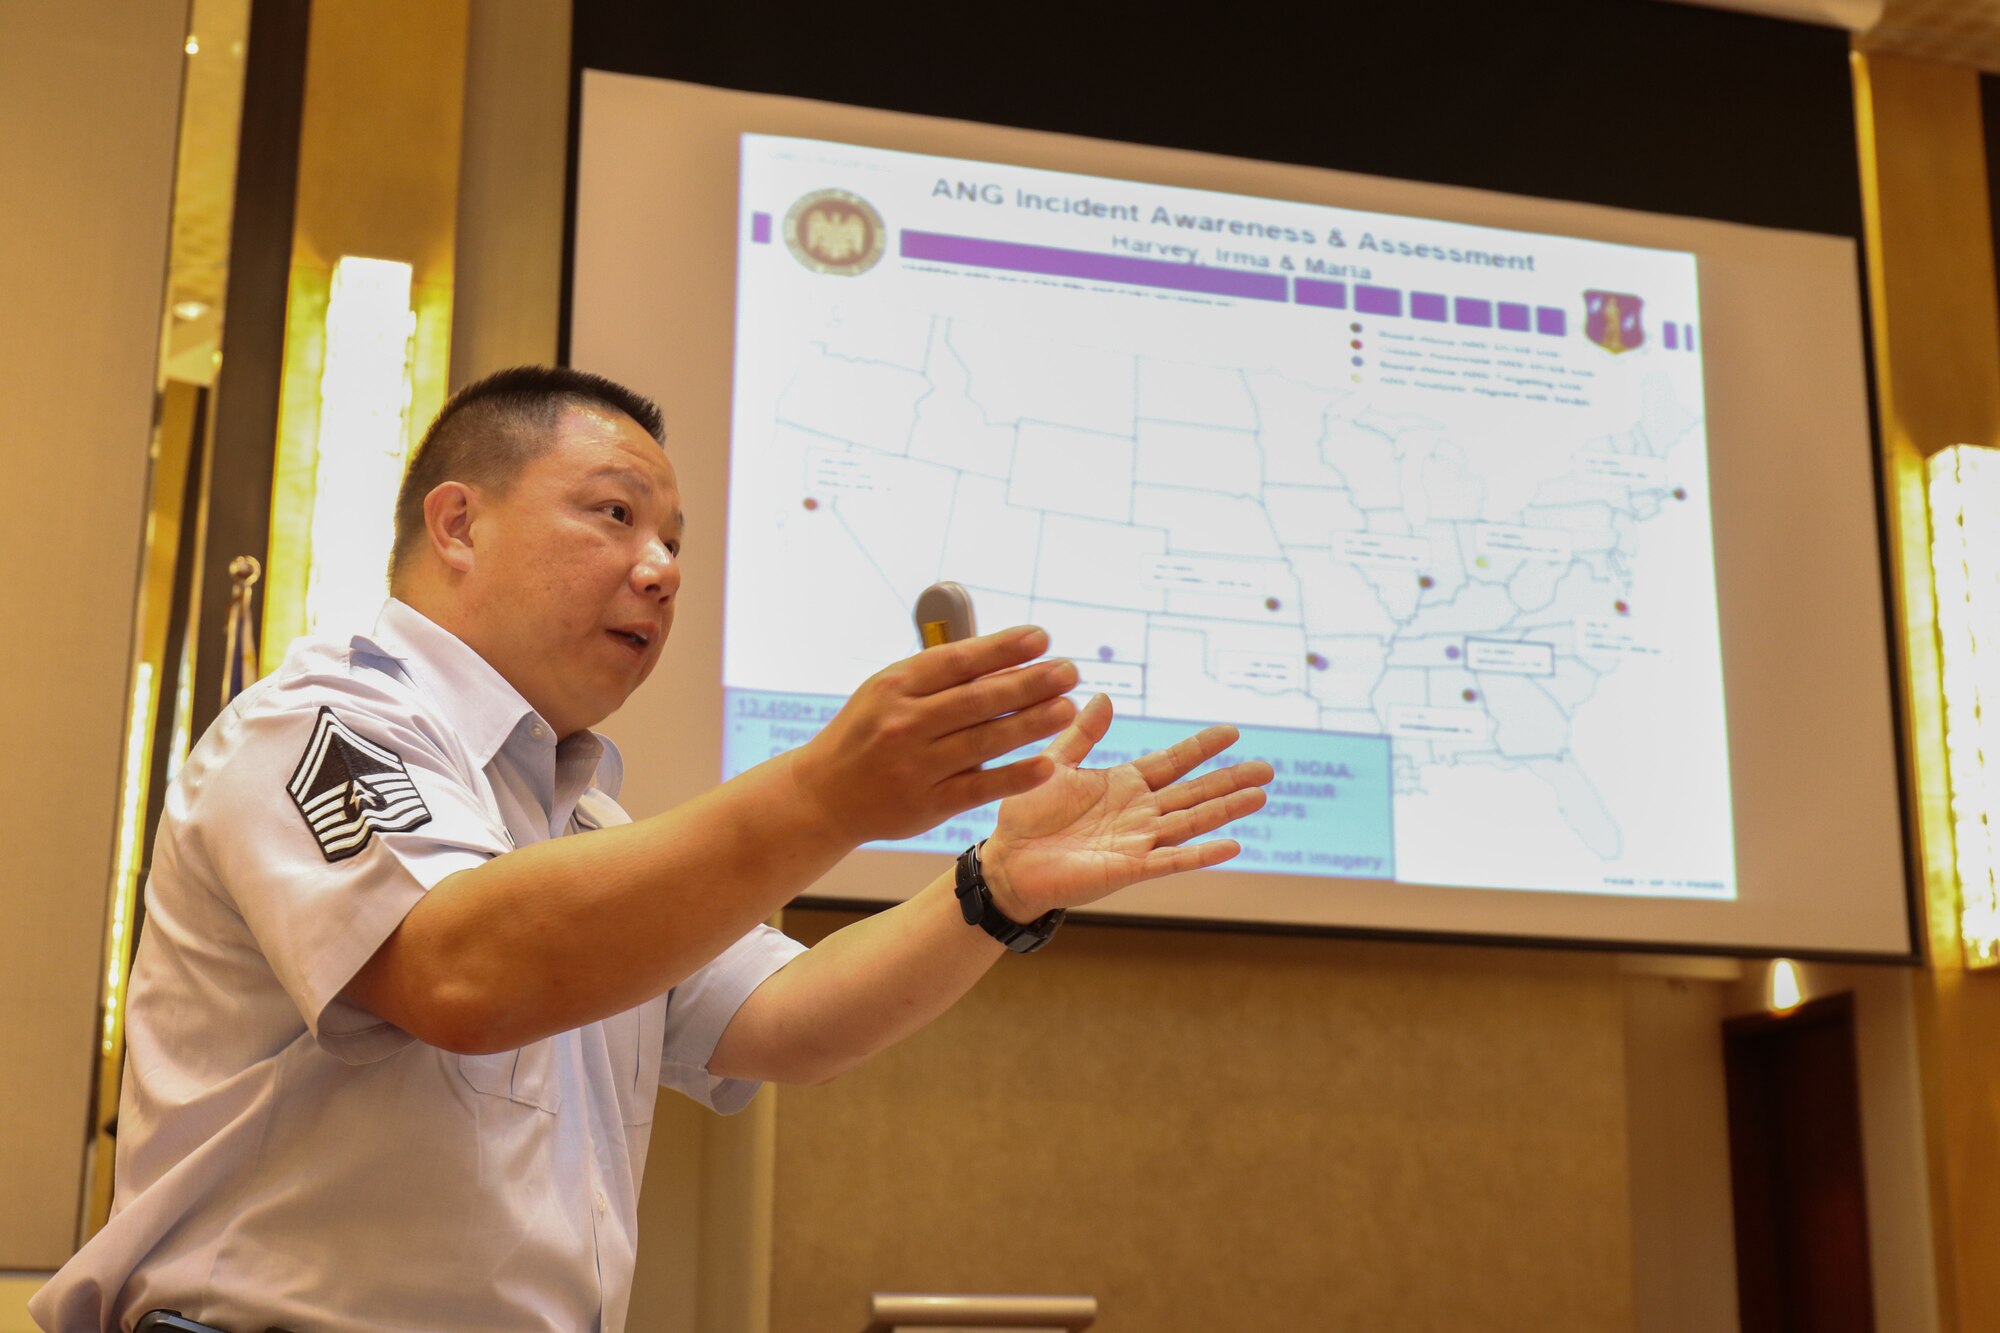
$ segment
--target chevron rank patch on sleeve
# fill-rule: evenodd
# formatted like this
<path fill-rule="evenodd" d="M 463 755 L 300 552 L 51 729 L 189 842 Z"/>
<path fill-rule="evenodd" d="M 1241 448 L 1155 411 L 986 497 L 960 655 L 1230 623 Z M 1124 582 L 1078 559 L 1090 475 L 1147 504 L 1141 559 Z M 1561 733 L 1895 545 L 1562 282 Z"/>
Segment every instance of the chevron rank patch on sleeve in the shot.
<path fill-rule="evenodd" d="M 421 827 L 433 818 L 400 758 L 393 752 L 364 739 L 339 720 L 329 707 L 322 706 L 312 735 L 287 789 L 329 863 L 343 860 L 364 850 L 375 831 L 400 832 Z"/>

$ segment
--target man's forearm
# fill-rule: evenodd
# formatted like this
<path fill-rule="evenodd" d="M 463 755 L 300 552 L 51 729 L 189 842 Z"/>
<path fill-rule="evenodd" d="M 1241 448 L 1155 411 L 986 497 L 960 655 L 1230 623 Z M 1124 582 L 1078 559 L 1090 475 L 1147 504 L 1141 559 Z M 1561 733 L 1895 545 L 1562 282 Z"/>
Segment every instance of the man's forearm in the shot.
<path fill-rule="evenodd" d="M 825 819 L 794 783 L 789 753 L 671 811 L 626 825 L 532 845 L 448 877 L 424 896 L 350 985 L 347 996 L 432 1044 L 466 1052 L 504 1050 L 625 1010 L 660 995 L 716 956 L 853 849 L 852 836 Z"/>
<path fill-rule="evenodd" d="M 1031 790 L 1053 772 L 1053 761 L 1040 756 L 987 768 L 988 762 L 1062 729 L 1075 717 L 1076 669 L 1065 660 L 1030 662 L 1048 646 L 1044 631 L 1024 628 L 936 647 L 872 676 L 813 740 L 666 814 L 609 830 L 534 844 L 446 878 L 425 895 L 344 990 L 346 997 L 429 1043 L 464 1052 L 504 1050 L 626 1010 L 661 994 L 710 961 L 864 840 L 910 836 L 964 810 Z"/>
<path fill-rule="evenodd" d="M 926 1025 L 963 996 L 1006 950 L 991 937 L 965 922 L 953 892 L 953 877 L 947 872 L 908 901 L 845 927 L 781 969 L 751 995 L 727 1027 L 709 1063 L 710 1072 L 719 1076 L 794 1083 L 820 1083 L 842 1073 Z"/>

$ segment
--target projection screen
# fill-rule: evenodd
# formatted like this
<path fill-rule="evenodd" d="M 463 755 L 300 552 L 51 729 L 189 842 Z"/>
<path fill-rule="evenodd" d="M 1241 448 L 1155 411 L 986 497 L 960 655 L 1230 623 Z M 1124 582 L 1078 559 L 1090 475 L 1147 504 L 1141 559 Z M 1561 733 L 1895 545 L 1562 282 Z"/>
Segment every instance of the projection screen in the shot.
<path fill-rule="evenodd" d="M 1852 241 L 762 96 L 590 71 L 584 81 L 571 284 L 571 364 L 628 382 L 662 402 L 689 523 L 675 633 L 659 671 L 606 728 L 627 756 L 627 806 L 657 811 L 813 736 L 861 679 L 917 648 L 910 607 L 926 584 L 948 578 L 971 590 L 982 629 L 1035 622 L 1118 712 L 1099 761 L 1125 759 L 1215 720 L 1243 728 L 1231 756 L 1269 758 L 1279 774 L 1229 867 L 1128 890 L 1092 910 L 1136 918 L 1713 950 L 1898 957 L 1912 952 L 1855 249 Z M 888 902 L 910 895 L 992 825 L 986 809 L 903 844 L 863 847 L 809 891 L 818 900 Z"/>

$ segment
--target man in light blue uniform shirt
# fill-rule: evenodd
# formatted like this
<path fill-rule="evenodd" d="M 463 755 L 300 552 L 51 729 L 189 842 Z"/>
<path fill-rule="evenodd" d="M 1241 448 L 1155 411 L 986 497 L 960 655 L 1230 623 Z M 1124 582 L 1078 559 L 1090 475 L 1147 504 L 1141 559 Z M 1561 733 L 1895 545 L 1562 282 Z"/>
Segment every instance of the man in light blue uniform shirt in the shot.
<path fill-rule="evenodd" d="M 1191 841 L 1260 806 L 1269 765 L 1243 764 L 1187 778 L 1235 739 L 1222 727 L 1112 770 L 1079 767 L 1110 721 L 1109 701 L 1069 702 L 1077 675 L 1037 630 L 1018 629 L 929 650 L 873 676 L 816 739 L 677 809 L 634 823 L 617 804 L 620 757 L 592 730 L 647 677 L 672 626 L 683 520 L 656 407 L 617 384 L 577 372 L 526 368 L 489 377 L 456 395 L 425 435 L 399 498 L 390 601 L 366 635 L 301 640 L 278 670 L 236 699 L 195 747 L 169 791 L 146 892 L 147 917 L 130 985 L 115 1204 L 111 1220 L 30 1303 L 51 1333 L 129 1329 L 146 1310 L 166 1307 L 226 1330 L 622 1330 L 635 1266 L 637 1193 L 659 1084 L 727 1113 L 745 1106 L 761 1081 L 824 1082 L 920 1027 L 960 997 L 1008 947 L 1028 952 L 1074 907 L 1146 878 L 1220 863 L 1238 850 L 1231 840 Z M 1003 797 L 998 830 L 958 871 L 807 950 L 760 923 L 859 843 L 909 835 Z M 1040 757 L 987 770 L 986 762 L 1053 735 Z"/>

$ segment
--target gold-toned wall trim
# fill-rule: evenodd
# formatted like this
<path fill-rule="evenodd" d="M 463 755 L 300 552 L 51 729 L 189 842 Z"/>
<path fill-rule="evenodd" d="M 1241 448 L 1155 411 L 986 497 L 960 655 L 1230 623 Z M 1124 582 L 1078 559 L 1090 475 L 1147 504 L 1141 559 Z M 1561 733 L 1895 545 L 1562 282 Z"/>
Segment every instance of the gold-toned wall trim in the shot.
<path fill-rule="evenodd" d="M 150 806 L 152 769 L 159 729 L 173 722 L 172 700 L 162 700 L 161 683 L 168 678 L 169 629 L 175 595 L 184 500 L 204 391 L 195 385 L 173 382 L 163 389 L 151 449 L 147 514 L 136 609 L 124 751 L 102 964 L 90 1150 L 86 1158 L 79 1240 L 89 1238 L 108 1218 L 112 1197 L 115 1137 L 125 1045 L 124 997 L 138 913 L 140 862 L 147 843 L 146 814 Z"/>
<path fill-rule="evenodd" d="M 1859 50 L 1852 57 L 1856 100 L 1890 569 L 1903 674 L 1902 718 L 1914 840 L 1911 850 L 1927 944 L 1927 966 L 1919 980 L 1917 1029 L 1942 1317 L 1947 1329 L 2000 1328 L 2000 1272 L 1988 1260 L 2000 1240 L 2000 1199 L 1989 1186 L 2000 1170 L 2000 978 L 1968 976 L 1960 956 L 1936 618 L 1930 578 L 1924 459 L 1954 443 L 2000 444 L 2000 300 L 1996 300 L 1978 73 L 1969 67 Z"/>
<path fill-rule="evenodd" d="M 468 0 L 429 0 L 416 6 L 395 0 L 344 0 L 313 7 L 299 153 L 299 173 L 266 579 L 261 661 L 267 670 L 278 666 L 292 641 L 307 629 L 306 601 L 326 315 L 334 266 L 344 255 L 411 263 L 416 324 L 411 348 L 412 394 L 405 420 L 409 447 L 445 400 L 448 373 L 469 10 Z"/>

